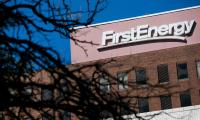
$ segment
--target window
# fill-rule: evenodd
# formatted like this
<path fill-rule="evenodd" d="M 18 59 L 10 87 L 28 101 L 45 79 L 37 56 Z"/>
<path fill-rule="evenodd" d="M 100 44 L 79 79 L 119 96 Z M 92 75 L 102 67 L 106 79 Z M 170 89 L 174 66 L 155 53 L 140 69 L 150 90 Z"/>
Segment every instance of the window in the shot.
<path fill-rule="evenodd" d="M 172 108 L 171 97 L 170 95 L 162 95 L 164 96 L 160 96 L 161 106 L 161 108 L 162 110 L 167 109 L 171 109 Z"/>
<path fill-rule="evenodd" d="M 119 73 L 117 74 L 118 84 L 119 90 L 127 89 L 128 87 L 128 73 L 124 72 Z"/>
<path fill-rule="evenodd" d="M 185 91 L 185 92 L 180 93 L 180 97 L 181 107 L 189 106 L 193 105 L 191 103 L 191 99 L 190 92 L 189 91 Z"/>
<path fill-rule="evenodd" d="M 42 120 L 54 120 L 54 119 L 53 115 L 52 115 L 48 113 L 43 113 L 42 116 Z"/>
<path fill-rule="evenodd" d="M 149 112 L 149 107 L 148 98 L 139 98 L 138 100 L 139 112 L 141 113 L 145 112 Z"/>
<path fill-rule="evenodd" d="M 132 110 L 130 105 L 129 102 L 124 102 L 122 103 L 119 99 L 120 106 L 119 104 L 120 108 L 119 106 L 120 112 L 120 114 L 123 115 L 129 115 L 134 114 L 133 110 Z"/>
<path fill-rule="evenodd" d="M 60 95 L 64 97 L 67 97 L 69 93 L 69 90 L 68 85 L 66 80 L 61 80 L 60 87 L 61 88 Z"/>
<path fill-rule="evenodd" d="M 29 117 L 22 119 L 24 120 L 34 120 L 31 118 L 27 118 Z"/>
<path fill-rule="evenodd" d="M 80 120 L 90 120 L 89 117 L 85 116 Z"/>
<path fill-rule="evenodd" d="M 0 119 L 2 120 L 3 118 L 3 113 L 4 112 L 0 111 Z"/>
<path fill-rule="evenodd" d="M 198 61 L 196 62 L 197 70 L 197 75 L 199 79 L 200 77 L 200 61 Z"/>
<path fill-rule="evenodd" d="M 30 95 L 28 96 L 32 95 L 33 89 L 30 87 L 24 87 L 22 91 L 23 94 L 26 95 Z"/>
<path fill-rule="evenodd" d="M 106 93 L 110 91 L 110 87 L 108 79 L 108 76 L 106 75 L 102 75 L 100 78 L 100 88 L 101 92 Z"/>
<path fill-rule="evenodd" d="M 42 100 L 50 100 L 54 97 L 53 96 L 52 90 L 48 89 L 43 89 L 42 92 Z"/>
<path fill-rule="evenodd" d="M 177 71 L 178 79 L 187 79 L 188 77 L 187 64 L 185 63 L 181 63 L 183 64 L 177 64 Z"/>
<path fill-rule="evenodd" d="M 168 68 L 168 65 L 164 64 L 163 65 L 159 65 L 157 68 L 158 73 L 158 77 L 159 83 L 162 83 L 169 82 Z"/>
<path fill-rule="evenodd" d="M 60 111 L 59 114 L 60 120 L 71 120 L 71 113 L 67 111 Z"/>
<path fill-rule="evenodd" d="M 82 82 L 83 88 L 87 90 L 90 90 L 92 87 L 92 80 L 90 79 L 84 79 Z"/>
<path fill-rule="evenodd" d="M 147 82 L 146 74 L 146 70 L 144 69 L 138 69 L 140 70 L 136 70 L 136 84 L 140 85 L 144 85 L 147 84 L 146 80 Z"/>
<path fill-rule="evenodd" d="M 102 110 L 104 111 L 101 111 L 99 115 L 101 119 L 102 118 L 104 118 L 100 120 L 106 120 L 106 118 L 114 118 L 113 117 L 113 116 L 111 112 L 107 110 Z M 107 119 L 107 120 L 108 120 L 109 119 Z"/>

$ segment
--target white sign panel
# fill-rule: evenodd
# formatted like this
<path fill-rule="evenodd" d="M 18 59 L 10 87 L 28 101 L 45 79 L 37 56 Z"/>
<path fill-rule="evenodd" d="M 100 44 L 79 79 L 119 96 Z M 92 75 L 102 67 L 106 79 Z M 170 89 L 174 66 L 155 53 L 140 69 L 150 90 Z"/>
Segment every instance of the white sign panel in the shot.
<path fill-rule="evenodd" d="M 102 42 L 101 47 L 97 48 L 100 49 L 101 49 L 125 44 L 141 42 L 155 40 L 171 39 L 178 40 L 186 40 L 186 38 L 184 38 L 190 34 L 195 23 L 195 20 L 190 20 L 192 21 L 186 21 L 178 22 L 170 24 L 165 24 L 158 27 L 156 26 L 151 27 L 148 25 L 142 25 L 138 26 L 135 28 L 131 28 L 131 30 L 123 32 L 115 33 L 116 32 L 112 30 L 103 32 L 102 37 Z"/>

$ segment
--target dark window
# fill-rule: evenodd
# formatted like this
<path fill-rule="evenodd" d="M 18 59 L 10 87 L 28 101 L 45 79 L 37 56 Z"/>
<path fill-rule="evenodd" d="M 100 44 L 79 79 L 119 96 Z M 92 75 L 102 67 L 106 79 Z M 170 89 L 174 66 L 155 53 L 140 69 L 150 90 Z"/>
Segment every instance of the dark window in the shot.
<path fill-rule="evenodd" d="M 118 73 L 117 76 L 118 80 L 118 84 L 119 90 L 127 89 L 128 87 L 128 73 L 124 72 L 120 72 L 122 73 Z"/>
<path fill-rule="evenodd" d="M 172 108 L 171 97 L 172 96 L 166 95 L 162 96 L 160 96 L 161 106 L 162 111 L 163 110 L 166 109 L 171 109 Z"/>
<path fill-rule="evenodd" d="M 180 97 L 181 107 L 190 106 L 192 105 L 191 100 L 190 92 L 189 91 L 185 91 L 185 92 L 180 93 Z"/>
<path fill-rule="evenodd" d="M 146 74 L 146 70 L 144 69 L 138 69 L 140 70 L 136 70 L 136 84 L 140 85 L 144 85 L 147 84 L 146 80 L 147 82 Z"/>
<path fill-rule="evenodd" d="M 188 75 L 187 64 L 185 63 L 181 64 L 177 64 L 177 71 L 178 79 L 187 79 L 188 77 Z"/>
<path fill-rule="evenodd" d="M 60 117 L 59 115 L 60 119 L 61 120 L 71 120 L 71 113 L 67 111 L 60 111 Z"/>
<path fill-rule="evenodd" d="M 50 119 L 46 116 L 44 116 L 43 115 L 42 120 L 48 120 Z"/>
<path fill-rule="evenodd" d="M 104 111 L 101 111 L 99 115 L 101 116 L 99 117 L 104 119 L 102 120 L 106 119 L 105 120 L 108 118 L 112 118 L 113 117 L 112 113 L 107 110 L 102 110 Z"/>
<path fill-rule="evenodd" d="M 32 91 L 33 91 L 31 87 L 24 87 L 24 90 L 23 88 L 22 93 L 25 95 L 30 95 L 28 96 L 32 95 Z"/>
<path fill-rule="evenodd" d="M 29 117 L 26 117 L 21 120 L 33 120 L 33 119 Z"/>
<path fill-rule="evenodd" d="M 166 65 L 159 65 L 157 68 L 158 73 L 158 77 L 159 83 L 169 82 L 168 68 L 168 65 L 164 64 Z"/>
<path fill-rule="evenodd" d="M 66 80 L 62 80 L 60 84 L 61 92 L 60 90 L 60 95 L 64 97 L 67 97 L 69 92 L 68 84 L 67 84 Z"/>
<path fill-rule="evenodd" d="M 90 120 L 89 117 L 84 116 L 81 120 Z"/>
<path fill-rule="evenodd" d="M 200 77 L 200 61 L 198 61 L 196 62 L 197 70 L 197 75 L 199 79 Z"/>
<path fill-rule="evenodd" d="M 3 113 L 4 112 L 0 111 L 0 119 L 2 120 L 3 118 Z"/>
<path fill-rule="evenodd" d="M 102 75 L 100 78 L 100 88 L 101 92 L 106 93 L 110 91 L 110 87 L 108 79 L 108 76 L 106 75 Z"/>
<path fill-rule="evenodd" d="M 130 106 L 129 103 L 124 103 L 126 102 L 120 104 L 120 114 L 123 115 L 129 115 L 134 114 L 133 111 Z M 121 102 L 120 100 L 119 102 Z"/>
<path fill-rule="evenodd" d="M 42 118 L 42 120 L 54 120 L 54 119 L 53 115 L 52 115 L 48 113 L 43 113 Z"/>
<path fill-rule="evenodd" d="M 90 90 L 92 87 L 92 80 L 90 79 L 84 79 L 82 82 L 83 88 L 86 90 Z"/>
<path fill-rule="evenodd" d="M 53 96 L 52 90 L 48 89 L 43 89 L 42 92 L 42 100 L 50 100 L 54 97 Z"/>
<path fill-rule="evenodd" d="M 139 98 L 138 101 L 139 112 L 141 113 L 145 112 L 149 112 L 149 107 L 148 98 Z"/>

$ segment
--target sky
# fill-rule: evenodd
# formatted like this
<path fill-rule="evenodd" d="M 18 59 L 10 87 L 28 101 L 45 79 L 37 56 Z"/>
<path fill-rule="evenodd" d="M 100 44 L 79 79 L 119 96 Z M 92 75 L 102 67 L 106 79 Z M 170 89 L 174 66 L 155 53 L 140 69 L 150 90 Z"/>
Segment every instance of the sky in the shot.
<path fill-rule="evenodd" d="M 139 16 L 146 15 L 154 13 L 162 12 L 172 10 L 188 7 L 200 5 L 200 0 L 107 0 L 108 2 L 107 6 L 101 13 L 97 14 L 97 16 L 95 20 L 95 23 L 104 22 L 108 21 L 121 19 Z"/>
<path fill-rule="evenodd" d="M 109 21 L 116 20 L 133 17 L 145 15 L 162 12 L 184 8 L 189 7 L 196 6 L 200 5 L 200 0 L 107 0 L 107 4 L 105 9 L 101 12 L 97 14 L 97 15 L 95 18 L 94 23 L 108 22 Z M 63 51 L 61 51 L 62 54 L 66 54 L 63 56 L 66 56 L 65 60 L 68 65 L 70 62 L 71 57 L 70 56 L 70 42 L 67 42 L 65 48 L 63 49 L 60 47 Z M 78 5 L 79 5 L 79 2 L 76 3 L 75 0 L 73 4 Z M 63 46 L 63 44 L 59 44 L 62 46 Z"/>

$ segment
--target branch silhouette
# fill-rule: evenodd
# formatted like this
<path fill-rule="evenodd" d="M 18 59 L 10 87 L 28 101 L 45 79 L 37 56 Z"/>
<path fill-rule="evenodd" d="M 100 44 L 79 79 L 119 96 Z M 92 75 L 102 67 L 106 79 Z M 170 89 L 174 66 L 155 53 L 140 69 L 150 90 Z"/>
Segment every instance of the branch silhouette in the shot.
<path fill-rule="evenodd" d="M 158 94 L 147 94 L 143 96 L 133 94 L 130 92 L 122 93 L 116 92 L 116 88 L 111 87 L 109 92 L 102 92 L 100 86 L 105 85 L 104 83 L 99 82 L 102 77 L 108 76 L 109 82 L 112 86 L 116 86 L 119 82 L 118 78 L 107 70 L 108 66 L 118 65 L 117 60 L 112 59 L 100 61 L 95 61 L 91 63 L 87 63 L 74 65 L 66 65 L 62 62 L 61 57 L 58 52 L 51 47 L 44 46 L 36 42 L 38 40 L 37 36 L 42 36 L 41 40 L 47 40 L 47 35 L 53 33 L 57 33 L 61 38 L 70 39 L 83 49 L 87 56 L 87 51 L 80 43 L 95 45 L 98 44 L 86 40 L 82 41 L 72 37 L 69 33 L 75 33 L 76 31 L 75 27 L 80 26 L 88 26 L 93 22 L 96 15 L 97 14 L 106 8 L 107 2 L 106 0 L 94 0 L 96 1 L 84 0 L 87 6 L 85 10 L 81 10 L 73 11 L 70 5 L 70 1 L 66 0 L 48 1 L 50 0 L 29 0 L 28 2 L 15 0 L 4 0 L 0 2 L 0 99 L 0 103 L 1 119 L 19 120 L 36 119 L 34 120 L 45 119 L 60 119 L 64 120 L 70 117 L 75 118 L 96 120 L 101 119 L 112 118 L 118 120 L 124 120 L 123 115 L 131 114 L 135 114 L 136 118 L 141 119 L 145 119 L 137 115 L 138 111 L 138 99 L 145 97 L 154 97 Z M 166 92 L 171 86 L 165 87 L 148 84 L 152 88 L 151 92 L 161 87 Z M 135 82 L 129 84 L 129 88 L 133 91 L 138 90 Z M 127 72 L 134 70 L 136 65 L 129 70 Z M 83 15 L 81 19 L 80 15 Z"/>

